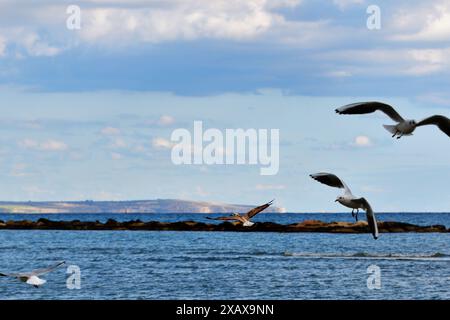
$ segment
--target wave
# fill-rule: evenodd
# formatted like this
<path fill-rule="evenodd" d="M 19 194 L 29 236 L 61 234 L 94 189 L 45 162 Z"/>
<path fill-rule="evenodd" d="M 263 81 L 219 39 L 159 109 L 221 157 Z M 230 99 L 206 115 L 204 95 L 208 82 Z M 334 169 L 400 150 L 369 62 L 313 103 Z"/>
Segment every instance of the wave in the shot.
<path fill-rule="evenodd" d="M 450 255 L 438 252 L 431 254 L 414 254 L 410 255 L 406 254 L 373 254 L 365 252 L 349 253 L 350 254 L 336 253 L 337 254 L 331 253 L 309 253 L 303 252 L 299 253 L 289 252 L 284 252 L 284 256 L 303 258 L 330 259 L 362 259 L 385 260 L 410 260 L 433 261 L 450 261 Z"/>

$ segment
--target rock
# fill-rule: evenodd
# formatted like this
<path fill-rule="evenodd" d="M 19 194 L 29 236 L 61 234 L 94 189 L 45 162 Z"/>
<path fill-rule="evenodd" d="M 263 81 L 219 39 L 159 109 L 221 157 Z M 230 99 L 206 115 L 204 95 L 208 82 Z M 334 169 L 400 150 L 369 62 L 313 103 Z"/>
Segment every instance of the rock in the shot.
<path fill-rule="evenodd" d="M 360 221 L 356 223 L 350 222 L 325 222 L 318 220 L 308 220 L 297 223 L 286 225 L 279 224 L 271 222 L 259 222 L 251 227 L 244 227 L 239 223 L 224 222 L 219 224 L 208 224 L 194 221 L 164 222 L 155 221 L 143 222 L 139 220 L 134 220 L 123 222 L 119 222 L 110 218 L 105 224 L 98 221 L 82 221 L 78 220 L 70 221 L 53 221 L 42 218 L 36 221 L 29 220 L 0 222 L 0 229 L 19 229 L 26 230 L 30 229 L 45 230 L 149 230 L 196 231 L 224 231 L 247 232 L 311 232 L 334 233 L 368 233 L 367 221 Z M 421 226 L 399 222 L 388 221 L 378 223 L 379 233 L 402 232 L 450 232 L 444 225 Z"/>

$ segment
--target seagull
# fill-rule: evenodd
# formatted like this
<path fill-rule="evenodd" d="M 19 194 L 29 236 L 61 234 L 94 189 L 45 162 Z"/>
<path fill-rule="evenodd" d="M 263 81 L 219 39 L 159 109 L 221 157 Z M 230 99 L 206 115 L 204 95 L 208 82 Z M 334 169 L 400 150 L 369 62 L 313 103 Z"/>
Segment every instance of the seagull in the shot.
<path fill-rule="evenodd" d="M 233 220 L 238 221 L 242 223 L 244 227 L 250 227 L 254 225 L 254 223 L 250 221 L 250 219 L 267 208 L 272 205 L 274 199 L 269 202 L 263 205 L 254 208 L 248 212 L 244 215 L 240 215 L 239 213 L 232 213 L 231 216 L 221 217 L 216 218 L 206 217 L 207 219 L 214 220 L 224 220 L 222 221 Z"/>
<path fill-rule="evenodd" d="M 358 222 L 358 217 L 359 209 L 362 209 L 366 211 L 366 215 L 369 228 L 374 238 L 377 239 L 379 235 L 377 223 L 374 213 L 370 205 L 366 199 L 362 197 L 358 198 L 354 196 L 348 186 L 340 179 L 336 175 L 329 173 L 317 173 L 315 174 L 311 174 L 310 177 L 319 182 L 327 185 L 333 187 L 344 189 L 344 194 L 336 198 L 335 202 L 338 202 L 344 206 L 352 209 L 352 215 Z"/>
<path fill-rule="evenodd" d="M 376 111 L 381 111 L 384 113 L 397 123 L 396 125 L 383 125 L 385 129 L 391 133 L 393 138 L 396 137 L 399 139 L 403 136 L 412 135 L 417 127 L 427 125 L 435 125 L 442 131 L 450 137 L 450 119 L 441 115 L 435 115 L 424 119 L 418 122 L 414 120 L 406 120 L 390 105 L 380 102 L 373 101 L 371 102 L 363 102 L 346 105 L 335 110 L 337 114 L 342 114 L 346 115 L 351 114 L 365 114 L 372 113 Z"/>
<path fill-rule="evenodd" d="M 10 277 L 15 278 L 19 280 L 35 287 L 36 288 L 46 283 L 46 280 L 39 278 L 39 276 L 46 274 L 53 271 L 61 266 L 65 264 L 65 260 L 47 268 L 39 269 L 34 270 L 30 272 L 8 274 L 0 273 L 0 276 L 6 277 Z"/>

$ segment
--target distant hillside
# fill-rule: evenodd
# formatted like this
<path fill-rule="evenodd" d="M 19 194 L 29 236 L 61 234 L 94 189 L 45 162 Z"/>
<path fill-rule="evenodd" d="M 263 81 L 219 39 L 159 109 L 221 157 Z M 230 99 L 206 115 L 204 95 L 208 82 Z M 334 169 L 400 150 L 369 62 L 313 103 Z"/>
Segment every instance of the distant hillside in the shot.
<path fill-rule="evenodd" d="M 208 202 L 188 201 L 184 200 L 166 199 L 158 199 L 154 200 L 118 201 L 77 201 L 33 202 L 0 202 L 0 213 L 40 213 L 44 214 L 61 213 L 217 213 L 246 212 L 255 206 L 249 205 L 238 205 Z M 274 206 L 267 209 L 265 212 L 284 212 L 283 208 L 278 208 Z"/>

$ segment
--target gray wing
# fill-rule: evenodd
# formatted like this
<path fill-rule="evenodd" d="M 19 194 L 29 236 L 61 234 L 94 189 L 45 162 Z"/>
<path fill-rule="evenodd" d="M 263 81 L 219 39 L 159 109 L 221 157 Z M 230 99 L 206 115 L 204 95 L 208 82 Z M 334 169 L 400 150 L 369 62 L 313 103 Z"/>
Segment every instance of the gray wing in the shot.
<path fill-rule="evenodd" d="M 387 104 L 379 102 L 362 102 L 358 103 L 355 103 L 343 106 L 335 110 L 338 114 L 350 115 L 357 114 L 365 114 L 372 113 L 376 111 L 381 111 L 391 118 L 393 120 L 397 122 L 403 122 L 404 120 L 396 110 L 391 106 Z"/>
<path fill-rule="evenodd" d="M 46 268 L 33 270 L 30 274 L 36 276 L 42 275 L 50 272 L 53 271 L 61 266 L 65 264 L 65 261 L 61 261 L 56 264 Z"/>
<path fill-rule="evenodd" d="M 450 119 L 444 116 L 439 115 L 436 115 L 429 117 L 417 123 L 417 126 L 432 125 L 436 125 L 442 131 L 449 136 L 450 136 Z"/>
<path fill-rule="evenodd" d="M 0 273 L 0 276 L 5 277 L 11 277 L 16 278 L 27 277 L 31 276 L 31 273 L 27 273 L 23 272 L 25 273 L 7 273 L 9 274 L 4 273 Z"/>
<path fill-rule="evenodd" d="M 214 218 L 210 217 L 206 217 L 206 219 L 213 220 L 232 221 L 230 220 L 238 221 L 240 220 L 236 218 L 231 216 L 227 216 L 229 217 L 220 217 Z"/>
<path fill-rule="evenodd" d="M 253 217 L 267 208 L 271 206 L 274 200 L 271 200 L 271 201 L 265 204 L 254 208 L 248 212 L 246 213 L 245 217 L 249 218 L 248 219 Z"/>
<path fill-rule="evenodd" d="M 345 189 L 345 193 L 349 195 L 352 195 L 351 191 L 347 185 L 339 178 L 336 175 L 329 173 L 322 172 L 322 173 L 311 174 L 310 177 L 319 182 L 327 185 L 332 187 Z"/>
<path fill-rule="evenodd" d="M 354 201 L 358 202 L 362 208 L 366 211 L 366 216 L 370 232 L 371 232 L 375 240 L 376 239 L 380 236 L 379 235 L 377 221 L 374 213 L 370 205 L 366 199 L 365 198 L 362 198 L 358 199 L 354 199 Z"/>
<path fill-rule="evenodd" d="M 27 278 L 31 276 L 32 276 L 32 274 L 28 272 L 29 273 L 26 272 L 22 273 L 9 273 L 11 274 L 0 273 L 0 276 L 6 277 L 19 278 Z"/>

